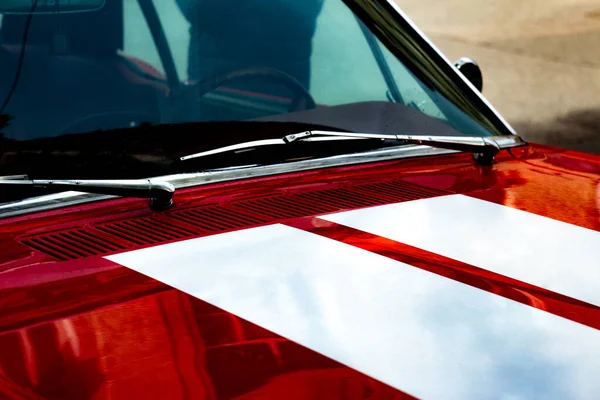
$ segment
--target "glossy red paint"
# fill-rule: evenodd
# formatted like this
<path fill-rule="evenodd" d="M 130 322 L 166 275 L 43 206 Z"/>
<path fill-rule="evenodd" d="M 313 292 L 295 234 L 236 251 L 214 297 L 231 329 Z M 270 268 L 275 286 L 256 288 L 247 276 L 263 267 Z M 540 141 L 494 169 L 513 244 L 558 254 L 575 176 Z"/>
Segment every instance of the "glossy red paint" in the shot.
<path fill-rule="evenodd" d="M 480 168 L 481 179 L 486 182 L 485 188 L 469 188 L 468 194 L 472 196 L 587 228 L 600 231 L 600 156 L 565 150 L 551 147 L 535 145 L 535 146 L 513 149 L 512 152 L 519 162 L 512 160 L 504 155 L 492 169 Z"/>
<path fill-rule="evenodd" d="M 503 297 L 525 304 L 588 326 L 600 330 L 600 307 L 575 299 L 499 274 L 396 241 L 318 218 L 308 218 L 287 223 L 287 225 L 304 230 L 366 250 L 454 280 Z"/>
<path fill-rule="evenodd" d="M 93 258 L 85 262 L 94 266 L 95 272 L 71 278 L 36 284 L 33 292 L 23 287 L 2 290 L 2 309 L 0 343 L 0 394 L 13 399 L 17 389 L 46 398 L 74 399 L 87 398 L 191 398 L 212 399 L 257 397 L 273 399 L 352 398 L 411 398 L 409 396 L 237 317 L 126 268 L 113 266 L 103 259 Z"/>
<path fill-rule="evenodd" d="M 147 208 L 144 200 L 115 199 L 0 220 L 0 398 L 104 398 L 233 398 L 403 398 L 407 395 L 252 324 L 146 277 L 95 256 L 63 262 L 21 243 L 23 237 L 117 220 L 160 216 Z M 539 146 L 500 152 L 494 167 L 475 166 L 468 153 L 339 167 L 209 185 L 177 191 L 175 211 L 210 204 L 226 205 L 243 200 L 304 191 L 380 182 L 391 177 L 430 188 L 469 195 L 600 231 L 600 157 Z M 307 211 L 302 217 L 269 221 L 263 223 L 284 222 L 397 259 L 418 267 L 598 329 L 598 308 L 495 274 L 417 249 L 332 225 L 315 224 L 314 215 Z M 382 202 L 391 202 L 381 193 Z"/>

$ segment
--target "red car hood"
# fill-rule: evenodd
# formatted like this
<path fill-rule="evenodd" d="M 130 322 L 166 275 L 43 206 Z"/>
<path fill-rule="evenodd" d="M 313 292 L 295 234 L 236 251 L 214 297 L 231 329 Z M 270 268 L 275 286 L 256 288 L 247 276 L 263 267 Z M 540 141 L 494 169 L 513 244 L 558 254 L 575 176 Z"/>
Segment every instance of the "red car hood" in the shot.
<path fill-rule="evenodd" d="M 502 151 L 493 167 L 476 166 L 467 153 L 327 169 L 218 184 L 178 191 L 174 208 L 162 214 L 150 212 L 141 200 L 117 199 L 0 220 L 0 397 L 17 398 L 312 398 L 455 398 L 526 397 L 591 398 L 600 392 L 600 289 L 600 157 L 539 146 Z"/>

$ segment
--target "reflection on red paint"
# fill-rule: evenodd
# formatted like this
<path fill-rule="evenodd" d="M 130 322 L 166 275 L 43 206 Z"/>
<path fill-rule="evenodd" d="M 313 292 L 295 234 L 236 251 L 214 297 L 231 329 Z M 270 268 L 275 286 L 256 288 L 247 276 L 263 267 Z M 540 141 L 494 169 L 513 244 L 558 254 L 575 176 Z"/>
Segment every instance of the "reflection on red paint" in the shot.
<path fill-rule="evenodd" d="M 386 238 L 318 218 L 308 218 L 287 223 L 287 225 L 301 229 L 363 249 L 413 266 L 445 277 L 557 315 L 596 329 L 600 329 L 600 307 L 575 299 L 511 278 L 437 254 Z"/>
<path fill-rule="evenodd" d="M 26 313 L 21 313 L 23 321 L 1 320 L 16 329 L 7 332 L 5 323 L 0 326 L 4 332 L 0 334 L 0 396 L 13 397 L 15 388 L 41 397 L 54 399 L 117 398 L 248 399 L 253 398 L 278 399 L 404 399 L 410 396 L 209 304 L 155 282 L 158 293 L 146 295 L 145 281 L 153 281 L 121 266 L 121 274 L 131 276 L 128 281 L 116 281 L 109 277 L 114 271 L 99 272 L 93 282 L 111 282 L 113 289 L 128 289 L 132 299 L 106 297 L 100 284 L 91 285 L 82 282 L 90 277 L 79 277 L 79 282 L 63 281 L 64 285 L 78 285 L 69 292 L 82 300 L 89 308 L 79 314 L 30 325 Z M 59 288 L 57 281 L 36 289 L 48 295 Z M 69 298 L 54 299 L 54 306 L 59 309 L 69 309 Z M 45 300 L 41 296 L 27 304 L 33 309 L 42 306 Z M 17 293 L 13 292 L 6 300 L 14 309 Z M 105 300 L 103 304 L 92 301 L 98 295 Z M 137 278 L 139 285 L 129 286 Z M 20 327 L 22 321 L 28 326 Z"/>
<path fill-rule="evenodd" d="M 63 262 L 21 243 L 21 238 L 66 228 L 79 228 L 116 219 L 161 216 L 149 210 L 143 200 L 115 199 L 0 220 L 0 398 L 190 398 L 213 399 L 238 398 L 304 399 L 313 398 L 387 399 L 408 397 L 398 391 L 261 328 L 128 269 L 111 265 L 97 256 Z M 385 194 L 385 185 L 377 184 L 391 177 L 425 187 L 464 194 L 600 231 L 600 158 L 541 146 L 502 151 L 492 167 L 477 167 L 468 153 L 338 167 L 208 185 L 177 191 L 175 211 L 207 204 L 229 205 L 235 202 L 310 189 L 332 189 L 373 182 L 369 193 L 381 196 L 381 203 L 398 201 Z M 295 218 L 271 220 L 294 226 L 374 252 L 597 329 L 600 325 L 598 307 L 431 253 L 313 218 L 320 202 L 306 196 L 301 204 L 285 204 Z"/>
<path fill-rule="evenodd" d="M 91 398 L 95 396 L 105 380 L 101 374 L 98 357 L 88 356 L 85 352 L 86 338 L 80 337 L 77 331 L 83 329 L 89 331 L 89 327 L 76 327 L 71 320 L 60 320 L 53 322 L 34 326 L 0 335 L 0 347 L 2 351 L 0 358 L 0 372 L 5 380 L 17 385 L 45 398 Z M 0 386 L 0 395 L 4 392 Z"/>
<path fill-rule="evenodd" d="M 516 162 L 499 163 L 494 166 L 494 175 L 499 182 L 488 189 L 472 189 L 468 195 L 490 201 L 594 230 L 600 231 L 600 181 L 597 174 L 591 173 L 583 173 L 579 170 L 563 167 L 572 163 L 582 162 L 578 157 L 570 158 L 568 154 L 561 154 L 563 166 L 553 165 L 549 169 L 547 159 L 527 159 Z M 588 165 L 592 160 L 585 160 Z M 600 163 L 595 164 L 600 168 Z"/>

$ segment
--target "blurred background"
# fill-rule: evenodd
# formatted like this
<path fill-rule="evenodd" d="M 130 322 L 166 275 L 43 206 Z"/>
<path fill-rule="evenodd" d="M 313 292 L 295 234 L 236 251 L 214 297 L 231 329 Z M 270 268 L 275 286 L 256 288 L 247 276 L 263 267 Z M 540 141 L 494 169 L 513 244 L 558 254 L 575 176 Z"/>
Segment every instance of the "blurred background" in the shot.
<path fill-rule="evenodd" d="M 452 62 L 463 56 L 472 57 L 482 69 L 484 80 L 483 93 L 516 130 L 527 140 L 600 154 L 600 0 L 395 0 L 404 11 Z"/>

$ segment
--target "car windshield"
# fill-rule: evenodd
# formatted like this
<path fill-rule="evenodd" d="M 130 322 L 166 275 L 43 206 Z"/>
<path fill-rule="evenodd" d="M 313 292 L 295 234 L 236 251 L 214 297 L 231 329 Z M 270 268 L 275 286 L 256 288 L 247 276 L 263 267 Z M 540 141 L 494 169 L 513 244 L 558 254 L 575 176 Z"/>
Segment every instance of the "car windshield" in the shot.
<path fill-rule="evenodd" d="M 486 136 L 502 134 L 502 124 L 489 118 L 489 110 L 460 79 L 448 75 L 449 66 L 434 60 L 423 49 L 422 38 L 402 26 L 385 27 L 385 17 L 394 11 L 385 1 L 329 0 L 106 0 L 100 9 L 82 12 L 31 13 L 0 13 L 0 176 L 22 174 L 40 178 L 132 178 L 174 173 L 174 161 L 183 155 L 244 141 L 276 137 L 315 127 L 356 132 Z M 214 161 L 221 167 L 236 163 L 230 157 Z M 341 145 L 337 152 L 352 150 Z M 185 167 L 198 170 L 197 164 Z M 252 163 L 268 162 L 259 158 Z"/>

